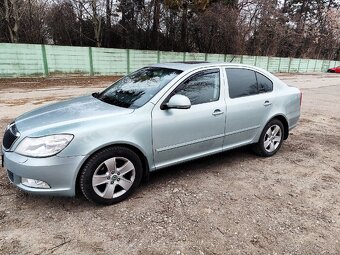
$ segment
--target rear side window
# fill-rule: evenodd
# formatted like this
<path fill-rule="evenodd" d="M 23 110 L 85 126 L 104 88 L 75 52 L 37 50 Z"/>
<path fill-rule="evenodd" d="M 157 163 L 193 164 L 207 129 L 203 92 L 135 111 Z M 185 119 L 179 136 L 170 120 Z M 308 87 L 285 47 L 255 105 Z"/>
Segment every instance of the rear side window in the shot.
<path fill-rule="evenodd" d="M 251 70 L 238 68 L 227 68 L 226 71 L 228 80 L 229 94 L 230 98 L 235 98 L 252 95 L 255 95 L 259 93 L 271 92 L 273 89 L 273 85 L 272 81 L 265 76 L 257 72 Z"/>
<path fill-rule="evenodd" d="M 229 94 L 230 98 L 234 98 L 246 96 L 251 95 L 258 94 L 257 79 L 254 71 L 245 69 L 229 68 L 226 69 L 227 74 L 229 89 Z"/>
<path fill-rule="evenodd" d="M 219 99 L 220 83 L 220 74 L 219 69 L 213 69 L 211 70 L 203 71 L 199 73 L 194 75 L 189 78 L 176 88 L 173 94 L 180 94 L 188 97 L 192 105 L 200 104 L 205 103 L 216 101 Z"/>
<path fill-rule="evenodd" d="M 257 81 L 258 83 L 258 87 L 259 93 L 270 92 L 273 90 L 273 85 L 272 81 L 268 79 L 268 78 L 261 74 L 256 72 Z"/>

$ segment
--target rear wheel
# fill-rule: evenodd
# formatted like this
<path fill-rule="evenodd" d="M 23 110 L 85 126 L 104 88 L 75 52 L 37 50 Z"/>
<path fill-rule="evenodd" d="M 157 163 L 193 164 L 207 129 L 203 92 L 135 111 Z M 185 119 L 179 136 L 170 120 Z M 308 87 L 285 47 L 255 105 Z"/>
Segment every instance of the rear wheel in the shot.
<path fill-rule="evenodd" d="M 130 149 L 123 147 L 110 147 L 96 153 L 87 161 L 82 170 L 79 180 L 82 192 L 87 199 L 98 204 L 105 204 L 107 205 L 117 203 L 128 197 L 140 183 L 142 176 L 142 163 L 138 156 Z"/>
<path fill-rule="evenodd" d="M 258 143 L 254 145 L 253 149 L 257 154 L 264 157 L 268 157 L 274 155 L 280 148 L 282 144 L 284 136 L 284 128 L 282 122 L 277 119 L 273 119 L 266 125 L 262 132 Z"/>

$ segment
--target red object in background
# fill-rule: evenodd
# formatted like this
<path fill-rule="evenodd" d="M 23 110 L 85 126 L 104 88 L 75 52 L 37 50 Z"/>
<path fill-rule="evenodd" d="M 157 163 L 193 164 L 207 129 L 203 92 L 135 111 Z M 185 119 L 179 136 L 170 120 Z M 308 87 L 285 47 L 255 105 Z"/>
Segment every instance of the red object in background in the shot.
<path fill-rule="evenodd" d="M 326 71 L 328 72 L 333 73 L 340 73 L 340 66 L 336 66 L 338 67 L 330 68 Z"/>

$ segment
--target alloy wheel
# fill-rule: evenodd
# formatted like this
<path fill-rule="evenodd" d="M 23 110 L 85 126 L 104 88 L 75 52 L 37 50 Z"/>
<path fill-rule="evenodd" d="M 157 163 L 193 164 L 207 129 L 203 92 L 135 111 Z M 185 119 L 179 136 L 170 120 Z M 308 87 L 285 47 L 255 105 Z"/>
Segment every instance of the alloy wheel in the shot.
<path fill-rule="evenodd" d="M 266 132 L 264 136 L 264 147 L 266 151 L 270 153 L 276 150 L 280 144 L 282 139 L 282 131 L 280 127 L 280 126 L 275 124 L 275 125 L 270 126 L 268 130 Z"/>
<path fill-rule="evenodd" d="M 106 160 L 98 166 L 94 172 L 92 179 L 92 185 L 93 189 L 97 195 L 103 198 L 110 199 L 119 197 L 126 193 L 130 189 L 134 182 L 136 175 L 136 171 L 134 166 L 132 162 L 124 157 L 113 157 Z"/>

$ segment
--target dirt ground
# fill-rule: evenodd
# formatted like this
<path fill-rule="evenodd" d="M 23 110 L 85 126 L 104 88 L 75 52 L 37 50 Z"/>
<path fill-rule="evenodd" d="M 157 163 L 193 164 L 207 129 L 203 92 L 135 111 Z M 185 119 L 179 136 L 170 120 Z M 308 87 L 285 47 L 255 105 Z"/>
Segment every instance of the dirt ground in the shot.
<path fill-rule="evenodd" d="M 331 74 L 294 75 L 280 74 L 281 78 L 289 84 L 299 87 L 303 92 L 302 115 L 298 127 L 294 129 L 277 154 L 270 158 L 261 158 L 252 154 L 248 148 L 243 148 L 169 168 L 152 174 L 149 182 L 143 185 L 127 200 L 119 204 L 107 207 L 97 206 L 88 202 L 83 198 L 62 198 L 27 195 L 10 185 L 4 170 L 0 168 L 0 254 L 187 254 L 340 254 L 340 75 Z M 42 105 L 64 99 L 101 90 L 116 78 L 110 77 L 91 78 L 77 77 L 45 79 L 0 79 L 0 127 L 2 131 L 13 118 L 24 112 Z"/>

